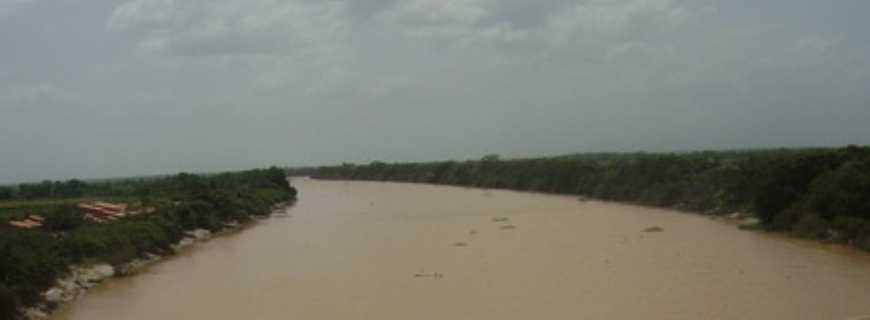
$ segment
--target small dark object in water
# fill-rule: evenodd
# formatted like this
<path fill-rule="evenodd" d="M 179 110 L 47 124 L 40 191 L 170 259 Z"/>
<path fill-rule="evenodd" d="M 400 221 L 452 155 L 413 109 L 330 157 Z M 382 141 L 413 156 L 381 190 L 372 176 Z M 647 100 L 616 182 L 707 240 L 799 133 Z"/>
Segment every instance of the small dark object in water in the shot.
<path fill-rule="evenodd" d="M 653 226 L 655 227 L 651 227 L 644 229 L 644 232 L 663 232 L 664 230 L 664 229 L 658 226 Z"/>
<path fill-rule="evenodd" d="M 414 278 L 427 278 L 440 279 L 444 277 L 444 275 L 437 272 L 429 274 L 420 273 L 416 274 L 414 274 Z"/>
<path fill-rule="evenodd" d="M 453 246 L 460 247 L 466 247 L 468 244 L 464 242 L 457 242 L 453 244 L 455 245 Z"/>

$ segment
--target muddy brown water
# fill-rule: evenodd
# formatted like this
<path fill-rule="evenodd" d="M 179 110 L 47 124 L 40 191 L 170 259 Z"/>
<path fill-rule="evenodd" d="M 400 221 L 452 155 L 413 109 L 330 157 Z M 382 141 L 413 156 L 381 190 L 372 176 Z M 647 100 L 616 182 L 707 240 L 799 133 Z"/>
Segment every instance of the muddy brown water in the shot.
<path fill-rule="evenodd" d="M 697 215 L 601 202 L 581 202 L 572 197 L 412 184 L 297 180 L 302 200 L 289 211 L 290 217 L 268 219 L 246 231 L 207 242 L 135 276 L 108 282 L 55 314 L 54 320 L 253 319 L 689 319 L 858 319 L 870 315 L 870 259 L 867 254 L 841 248 L 738 230 L 734 226 Z M 643 232 L 658 225 L 660 232 Z"/>

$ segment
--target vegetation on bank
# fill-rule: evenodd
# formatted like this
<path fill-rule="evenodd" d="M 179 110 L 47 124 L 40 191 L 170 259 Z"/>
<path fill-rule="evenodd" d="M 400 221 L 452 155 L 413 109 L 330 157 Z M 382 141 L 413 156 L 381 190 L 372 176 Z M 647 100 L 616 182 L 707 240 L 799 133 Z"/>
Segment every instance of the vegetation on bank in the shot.
<path fill-rule="evenodd" d="M 616 154 L 612 153 L 581 154 L 550 158 L 501 160 L 496 156 L 488 156 L 478 161 L 414 163 L 390 163 L 376 162 L 366 165 L 346 165 L 305 169 L 290 173 L 311 174 L 314 178 L 414 182 L 578 195 L 592 198 L 716 214 L 743 212 L 754 214 L 760 219 L 762 229 L 787 232 L 803 237 L 845 243 L 870 251 L 870 148 L 850 146 L 836 149 L 813 149 L 671 153 L 667 154 L 637 153 Z"/>
<path fill-rule="evenodd" d="M 5 201 L 0 200 L 0 313 L 0 319 L 15 319 L 22 305 L 33 305 L 41 300 L 40 293 L 52 286 L 55 281 L 65 273 L 70 265 L 96 263 L 122 264 L 144 256 L 148 253 L 171 253 L 171 245 L 182 239 L 185 231 L 202 228 L 217 232 L 231 222 L 244 222 L 257 215 L 269 214 L 273 206 L 279 203 L 293 201 L 296 197 L 296 190 L 287 183 L 284 170 L 276 168 L 204 176 L 184 174 L 164 178 L 143 180 L 139 179 L 94 183 L 72 182 L 74 192 L 59 192 L 55 182 L 37 184 L 43 189 L 35 192 L 29 185 L 2 188 Z M 128 217 L 104 224 L 86 222 L 71 200 L 95 197 L 121 199 L 155 209 L 151 213 Z M 25 230 L 8 226 L 7 221 L 18 215 L 32 213 L 34 209 L 45 216 L 45 224 L 42 229 Z"/>

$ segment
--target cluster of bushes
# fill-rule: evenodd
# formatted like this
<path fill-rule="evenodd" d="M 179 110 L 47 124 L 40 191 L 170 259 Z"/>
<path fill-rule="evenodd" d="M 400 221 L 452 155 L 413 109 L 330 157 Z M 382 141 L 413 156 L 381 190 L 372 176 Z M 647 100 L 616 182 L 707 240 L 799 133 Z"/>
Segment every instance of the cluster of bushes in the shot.
<path fill-rule="evenodd" d="M 20 306 L 37 303 L 40 299 L 40 293 L 50 287 L 58 277 L 64 274 L 70 265 L 88 263 L 106 263 L 117 265 L 142 257 L 147 253 L 171 253 L 171 245 L 181 240 L 185 231 L 202 228 L 214 231 L 222 229 L 229 222 L 243 222 L 255 216 L 268 214 L 276 203 L 294 201 L 297 191 L 288 184 L 283 170 L 273 168 L 205 176 L 182 174 L 168 178 L 131 182 L 131 189 L 148 190 L 147 196 L 139 199 L 146 206 L 153 207 L 155 212 L 130 217 L 104 224 L 85 223 L 74 206 L 60 206 L 45 214 L 45 223 L 43 229 L 25 230 L 4 226 L 0 228 L 0 319 L 15 319 Z"/>
<path fill-rule="evenodd" d="M 340 179 L 415 182 L 579 195 L 593 198 L 688 210 L 715 214 L 739 211 L 756 213 L 765 229 L 790 232 L 802 236 L 848 243 L 870 250 L 870 148 L 852 146 L 838 149 L 817 149 L 705 152 L 658 154 L 639 153 L 623 154 L 582 154 L 552 158 L 501 160 L 496 156 L 488 156 L 478 161 L 414 163 L 389 163 L 376 162 L 366 165 L 346 165 L 305 169 L 300 172 L 322 179 Z"/>
<path fill-rule="evenodd" d="M 825 239 L 848 243 L 870 251 L 870 149 L 853 147 L 825 152 L 816 152 L 795 157 L 774 159 L 765 165 L 764 174 L 759 174 L 758 196 L 755 200 L 755 211 L 769 229 L 781 231 L 789 231 L 803 237 Z"/>
<path fill-rule="evenodd" d="M 89 187 L 85 182 L 76 179 L 65 181 L 45 181 L 38 183 L 27 183 L 14 186 L 0 186 L 0 200 L 25 199 L 52 198 L 70 198 L 82 196 L 88 191 Z"/>

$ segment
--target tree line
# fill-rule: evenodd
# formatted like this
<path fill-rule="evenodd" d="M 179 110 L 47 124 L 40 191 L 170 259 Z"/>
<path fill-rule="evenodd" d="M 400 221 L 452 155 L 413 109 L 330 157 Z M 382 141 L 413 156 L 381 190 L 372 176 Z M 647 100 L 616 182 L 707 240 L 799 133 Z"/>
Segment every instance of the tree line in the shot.
<path fill-rule="evenodd" d="M 713 214 L 741 212 L 757 215 L 766 230 L 787 232 L 803 237 L 845 243 L 870 251 L 870 147 L 849 146 L 836 148 L 667 153 L 611 153 L 579 154 L 547 158 L 503 160 L 493 154 L 476 161 L 450 161 L 419 163 L 394 163 L 374 162 L 364 165 L 348 164 L 291 170 L 294 174 L 305 174 L 322 179 L 336 179 L 413 182 L 576 195 L 596 199 L 625 202 Z"/>

